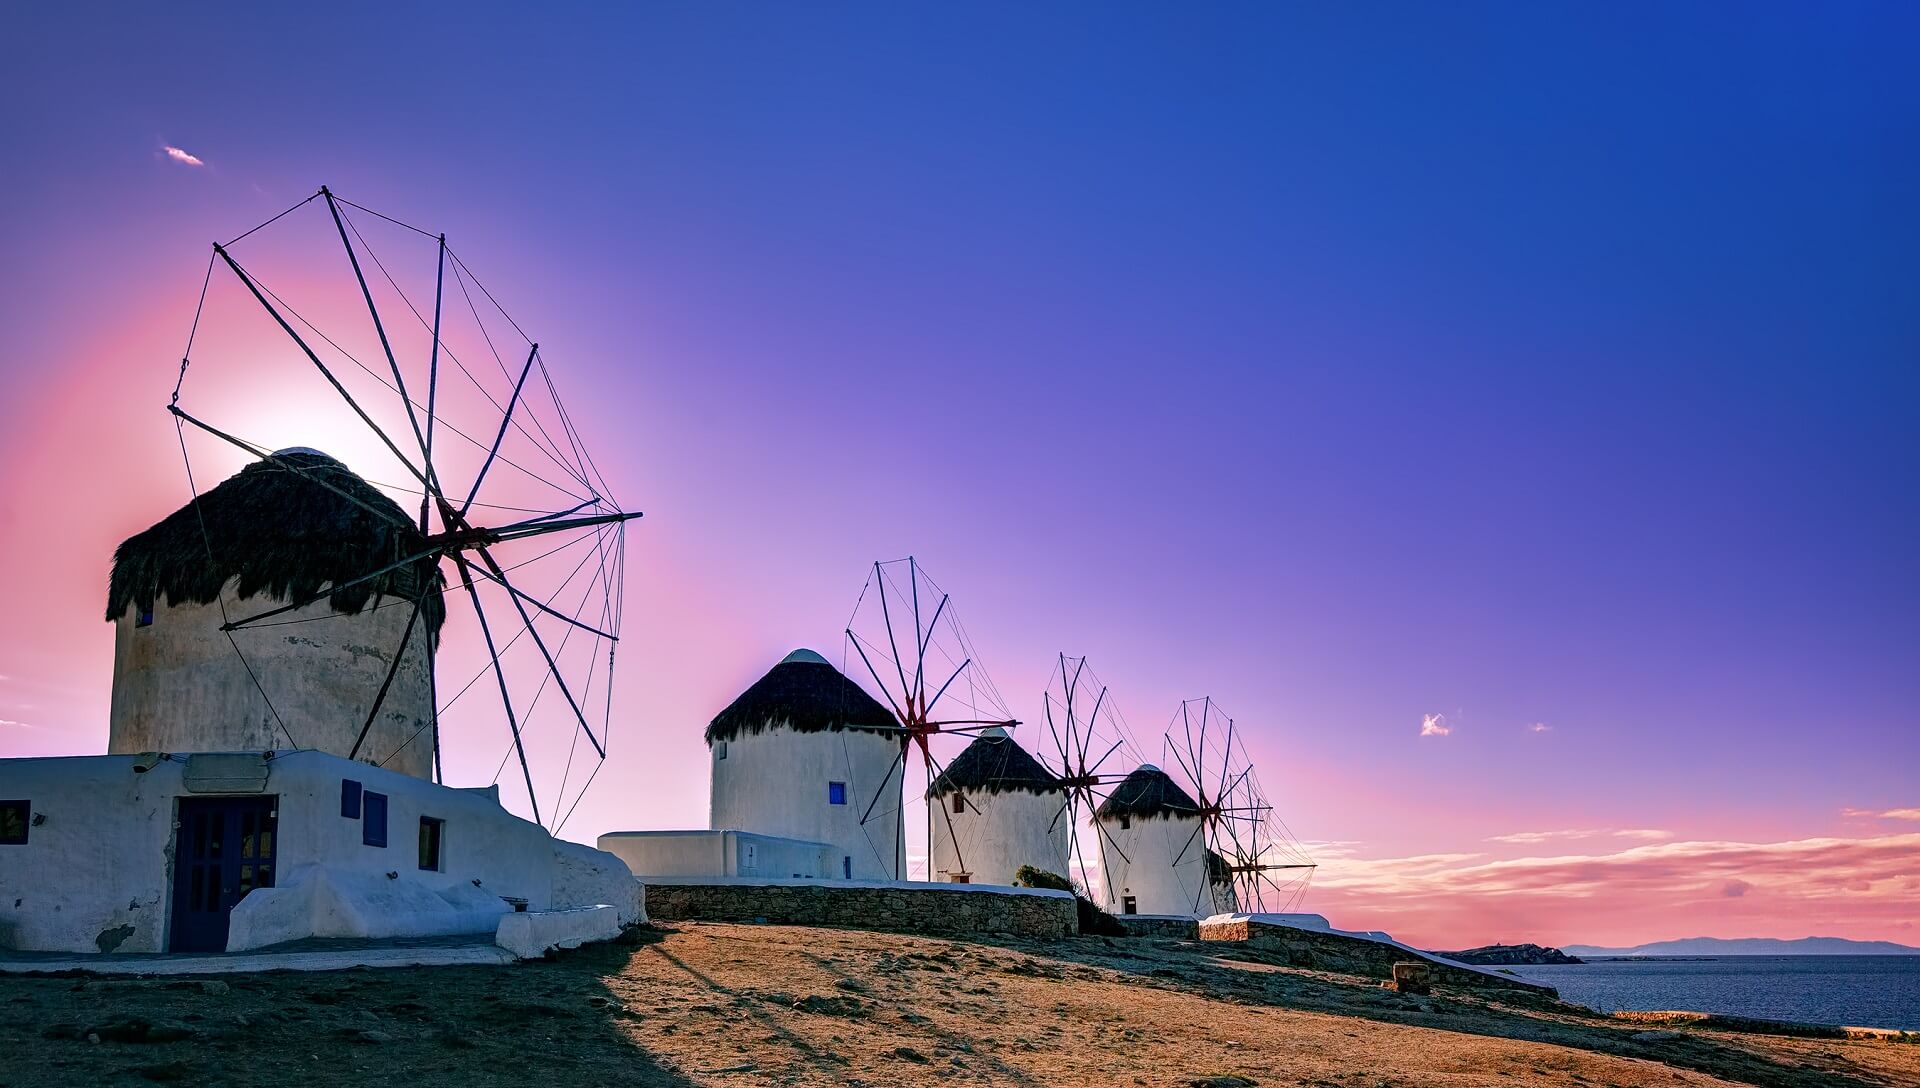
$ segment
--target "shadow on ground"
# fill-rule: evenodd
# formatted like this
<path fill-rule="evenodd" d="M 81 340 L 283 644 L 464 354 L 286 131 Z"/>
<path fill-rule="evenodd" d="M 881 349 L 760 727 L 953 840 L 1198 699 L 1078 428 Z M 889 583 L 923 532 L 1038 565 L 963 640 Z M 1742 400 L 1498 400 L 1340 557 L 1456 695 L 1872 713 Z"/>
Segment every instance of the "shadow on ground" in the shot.
<path fill-rule="evenodd" d="M 157 979 L 23 976 L 0 978 L 0 1087 L 176 1083 L 196 1085 L 401 1084 L 408 1088 L 541 1083 L 687 1088 L 694 1083 L 670 1069 L 635 1041 L 624 1004 L 610 995 L 603 974 L 616 973 L 636 949 L 630 944 L 609 944 L 538 963 Z M 654 931 L 637 930 L 629 940 L 659 939 Z"/>

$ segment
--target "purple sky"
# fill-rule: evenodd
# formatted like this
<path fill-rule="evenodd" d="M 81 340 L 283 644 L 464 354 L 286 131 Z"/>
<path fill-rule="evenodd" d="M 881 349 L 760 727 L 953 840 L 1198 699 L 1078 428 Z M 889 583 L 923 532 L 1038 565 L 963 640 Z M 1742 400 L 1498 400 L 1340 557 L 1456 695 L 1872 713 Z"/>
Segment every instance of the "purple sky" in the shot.
<path fill-rule="evenodd" d="M 1920 21 L 1905 5 L 1762 5 L 1553 10 L 1532 5 L 1157 8 L 652 6 L 611 20 L 586 8 L 485 16 L 462 10 L 9 11 L 8 105 L 0 109 L 3 274 L 0 459 L 0 755 L 98 751 L 105 739 L 111 629 L 99 620 L 111 547 L 187 498 L 165 405 L 210 239 L 229 237 L 325 183 L 356 201 L 445 232 L 547 352 L 603 470 L 646 519 L 632 532 L 616 753 L 567 835 L 705 822 L 705 720 L 794 645 L 837 651 L 868 562 L 915 553 L 951 591 L 1014 713 L 1032 718 L 1056 651 L 1090 655 L 1138 733 L 1155 733 L 1184 697 L 1213 694 L 1238 716 L 1288 821 L 1325 862 L 1309 906 L 1415 938 L 1633 942 L 1697 929 L 1790 937 L 1817 930 L 1919 943 L 1920 457 L 1919 85 L 1906 52 Z M 1566 891 L 1592 869 L 1671 911 L 1623 915 L 1616 893 Z M 291 425 L 263 439 L 325 446 Z"/>

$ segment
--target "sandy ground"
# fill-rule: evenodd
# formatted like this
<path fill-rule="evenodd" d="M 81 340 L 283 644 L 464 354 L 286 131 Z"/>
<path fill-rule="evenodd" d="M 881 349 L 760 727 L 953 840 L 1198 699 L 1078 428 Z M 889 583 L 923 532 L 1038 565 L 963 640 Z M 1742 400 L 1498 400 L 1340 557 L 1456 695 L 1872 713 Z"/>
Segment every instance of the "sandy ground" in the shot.
<path fill-rule="evenodd" d="M 1429 998 L 1400 997 L 1364 979 L 1286 969 L 1223 946 L 1171 941 L 961 942 L 823 929 L 681 924 L 537 964 L 225 976 L 221 981 L 0 977 L 0 1085 L 192 1084 L 619 1085 L 679 1086 L 997 1084 L 1386 1088 L 1489 1085 L 1658 1086 L 1740 1084 L 1818 1088 L 1920 1085 L 1920 1046 L 1864 1041 L 1795 1040 L 1704 1031 L 1654 1034 L 1532 998 L 1510 1004 L 1443 988 Z"/>

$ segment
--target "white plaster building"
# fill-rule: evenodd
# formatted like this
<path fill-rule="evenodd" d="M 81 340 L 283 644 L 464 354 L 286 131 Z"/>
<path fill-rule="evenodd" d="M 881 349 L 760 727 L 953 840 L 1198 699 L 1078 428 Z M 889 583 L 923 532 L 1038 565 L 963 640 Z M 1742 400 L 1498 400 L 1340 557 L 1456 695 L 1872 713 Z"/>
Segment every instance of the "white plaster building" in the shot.
<path fill-rule="evenodd" d="M 905 875 L 904 843 L 901 834 L 903 767 L 900 728 L 890 712 L 816 652 L 796 649 L 716 716 L 705 730 L 712 760 L 710 827 L 825 844 L 833 850 L 828 878 L 888 881 Z"/>
<path fill-rule="evenodd" d="M 400 507 L 333 458 L 312 450 L 294 450 L 252 464 L 117 548 L 105 617 L 116 626 L 109 753 L 312 749 L 346 756 L 352 753 L 423 592 L 419 619 L 406 639 L 402 662 L 358 753 L 359 759 L 431 779 L 436 741 L 431 690 L 432 650 L 445 616 L 437 567 L 430 561 L 404 566 L 357 585 L 345 584 L 426 549 L 425 539 Z M 345 587 L 259 626 L 224 632 L 222 625 L 313 598 L 332 584 Z"/>
<path fill-rule="evenodd" d="M 609 905 L 620 924 L 645 920 L 642 888 L 617 857 L 554 837 L 501 808 L 496 791 L 455 789 L 433 783 L 432 646 L 444 617 L 439 574 L 431 562 L 401 563 L 427 546 L 400 508 L 330 457 L 302 449 L 252 465 L 117 549 L 106 617 L 117 625 L 109 755 L 0 760 L 0 949 L 98 953 L 239 951 L 311 937 L 381 938 L 494 933 L 506 914 Z M 520 946 L 539 947 L 549 931 L 583 932 L 606 923 L 605 910 L 522 919 Z M 221 625 L 289 603 L 275 626 L 235 632 L 245 663 Z M 367 721 L 396 656 L 400 662 L 377 715 Z M 366 730 L 358 760 L 346 759 Z"/>
<path fill-rule="evenodd" d="M 722 828 L 718 830 L 673 830 L 612 832 L 599 836 L 597 847 L 619 858 L 642 881 L 657 877 L 758 877 L 788 879 L 839 879 L 843 855 L 832 845 Z"/>
<path fill-rule="evenodd" d="M 1198 805 L 1169 775 L 1149 763 L 1130 773 L 1095 811 L 1106 886 L 1101 907 L 1111 913 L 1207 917 L 1232 908 L 1220 895 L 1220 862 L 1209 863 L 1209 850 Z"/>
<path fill-rule="evenodd" d="M 1022 866 L 1030 866 L 1061 876 L 1071 876 L 1067 856 L 1070 827 L 1059 779 L 998 726 L 984 730 L 933 781 L 927 793 L 932 841 L 932 879 L 937 882 L 1011 885 Z"/>
<path fill-rule="evenodd" d="M 0 760 L 0 844 L 0 949 L 79 952 L 238 951 L 309 937 L 408 937 L 493 932 L 502 914 L 606 903 L 615 906 L 623 923 L 644 920 L 640 886 L 618 859 L 590 848 L 553 839 L 545 830 L 502 809 L 492 790 L 455 789 L 315 751 L 83 756 Z"/>

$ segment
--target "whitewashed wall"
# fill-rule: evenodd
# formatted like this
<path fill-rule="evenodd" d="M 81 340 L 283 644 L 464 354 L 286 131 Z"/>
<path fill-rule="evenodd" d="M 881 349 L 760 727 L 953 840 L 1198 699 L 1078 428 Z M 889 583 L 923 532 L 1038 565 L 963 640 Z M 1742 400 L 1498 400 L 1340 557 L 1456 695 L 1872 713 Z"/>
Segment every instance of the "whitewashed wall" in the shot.
<path fill-rule="evenodd" d="M 525 899 L 529 909 L 590 905 L 555 899 L 556 842 L 541 827 L 507 813 L 487 791 L 454 789 L 318 752 L 276 752 L 262 793 L 278 796 L 275 888 L 258 890 L 241 902 L 260 912 L 313 872 L 325 872 L 347 896 L 365 898 L 353 888 L 391 888 L 394 901 L 427 902 L 411 892 L 423 892 L 464 911 L 486 897 Z M 145 774 L 135 773 L 130 755 L 0 760 L 0 798 L 27 798 L 44 823 L 31 828 L 27 845 L 0 846 L 0 946 L 27 950 L 153 952 L 165 950 L 170 921 L 175 818 L 178 798 L 189 795 L 182 777 L 189 757 L 161 761 Z M 388 798 L 387 847 L 365 846 L 362 821 L 340 816 L 341 780 L 351 779 Z M 606 867 L 603 876 L 572 875 L 560 886 L 584 889 L 624 878 L 618 858 L 566 843 L 576 868 Z M 444 820 L 440 871 L 419 869 L 418 832 L 422 815 Z M 388 909 L 348 904 L 365 917 Z"/>
<path fill-rule="evenodd" d="M 964 867 L 972 883 L 1011 885 L 1019 868 L 1027 864 L 1062 876 L 1071 876 L 1067 860 L 1069 820 L 1060 810 L 1064 797 L 1057 793 L 1037 794 L 1023 790 L 996 792 L 963 790 L 964 811 L 954 812 L 953 794 L 929 799 L 929 818 L 933 831 L 933 873 L 936 882 L 949 882 Z"/>
<path fill-rule="evenodd" d="M 724 758 L 719 742 L 712 745 L 710 828 L 733 829 L 830 845 L 835 851 L 829 876 L 843 876 L 842 858 L 850 858 L 853 880 L 893 879 L 904 874 L 904 843 L 899 836 L 902 788 L 898 741 L 892 735 L 852 730 L 804 733 L 778 728 L 725 741 Z M 829 804 L 829 782 L 847 784 L 847 804 Z M 861 819 L 877 793 L 881 797 L 863 826 Z"/>
<path fill-rule="evenodd" d="M 264 699 L 222 631 L 220 604 L 156 604 L 151 625 L 137 626 L 134 606 L 116 620 L 109 753 L 262 751 L 300 747 L 346 756 L 352 749 L 406 628 L 412 602 L 343 615 L 323 600 L 269 621 L 277 625 L 238 630 L 233 635 L 267 694 Z M 431 778 L 433 742 L 428 674 L 430 667 L 424 616 L 408 641 L 406 655 L 359 757 L 420 778 Z M 242 600 L 234 596 L 235 581 L 224 590 L 226 614 L 235 620 L 289 603 L 263 594 Z"/>
<path fill-rule="evenodd" d="M 1201 821 L 1196 817 L 1159 817 L 1150 819 L 1133 818 L 1124 830 L 1117 819 L 1099 821 L 1107 834 L 1097 834 L 1108 885 L 1101 906 L 1112 914 L 1122 913 L 1124 897 L 1131 894 L 1137 901 L 1137 914 L 1210 916 L 1222 910 L 1206 880 L 1204 833 L 1194 837 Z"/>
<path fill-rule="evenodd" d="M 840 850 L 827 844 L 727 829 L 723 830 L 681 830 L 607 833 L 596 841 L 600 849 L 620 858 L 641 881 L 654 877 L 749 877 L 838 879 L 841 875 Z"/>

